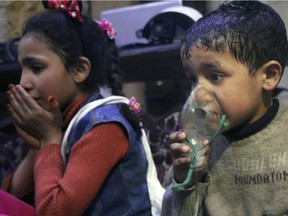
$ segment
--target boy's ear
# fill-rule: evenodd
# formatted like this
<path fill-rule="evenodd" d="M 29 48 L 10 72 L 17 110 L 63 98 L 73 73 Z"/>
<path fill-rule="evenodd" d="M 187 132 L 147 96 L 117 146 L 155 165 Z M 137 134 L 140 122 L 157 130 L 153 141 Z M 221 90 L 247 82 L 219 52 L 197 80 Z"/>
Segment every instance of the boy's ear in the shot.
<path fill-rule="evenodd" d="M 268 91 L 274 90 L 277 86 L 282 76 L 283 70 L 281 65 L 278 61 L 272 60 L 271 60 L 262 66 L 263 72 L 263 88 Z"/>
<path fill-rule="evenodd" d="M 75 82 L 80 83 L 84 81 L 88 76 L 90 72 L 91 65 L 89 60 L 85 57 L 80 57 L 78 61 L 77 65 L 73 71 L 74 75 L 74 78 Z"/>

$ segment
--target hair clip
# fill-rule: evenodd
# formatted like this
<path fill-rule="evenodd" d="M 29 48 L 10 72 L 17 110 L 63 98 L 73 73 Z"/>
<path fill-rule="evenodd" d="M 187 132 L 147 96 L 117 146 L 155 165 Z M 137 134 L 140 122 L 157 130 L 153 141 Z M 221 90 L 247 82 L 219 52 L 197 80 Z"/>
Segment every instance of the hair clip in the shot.
<path fill-rule="evenodd" d="M 141 104 L 138 102 L 137 101 L 135 97 L 131 97 L 129 101 L 129 109 L 134 113 L 139 113 L 141 110 Z"/>
<path fill-rule="evenodd" d="M 72 0 L 71 2 L 68 0 L 48 0 L 48 3 L 47 8 L 50 9 L 59 9 L 65 12 L 66 12 L 72 17 L 80 22 L 83 22 L 83 18 L 81 17 L 80 8 L 77 0 Z"/>
<path fill-rule="evenodd" d="M 110 39 L 114 39 L 116 35 L 116 31 L 112 25 L 113 24 L 106 19 L 105 19 L 98 21 L 99 20 L 95 20 L 95 21 L 105 32 Z"/>

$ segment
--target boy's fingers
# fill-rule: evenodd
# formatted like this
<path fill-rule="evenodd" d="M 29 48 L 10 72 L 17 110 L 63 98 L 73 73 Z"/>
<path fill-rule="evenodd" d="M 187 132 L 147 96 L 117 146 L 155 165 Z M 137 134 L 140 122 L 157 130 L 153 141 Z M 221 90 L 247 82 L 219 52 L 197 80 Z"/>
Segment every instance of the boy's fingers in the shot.
<path fill-rule="evenodd" d="M 179 142 L 180 143 L 184 141 L 186 136 L 184 132 L 182 131 L 176 131 L 178 132 L 174 132 L 170 134 L 170 141 L 171 143 L 175 143 Z"/>

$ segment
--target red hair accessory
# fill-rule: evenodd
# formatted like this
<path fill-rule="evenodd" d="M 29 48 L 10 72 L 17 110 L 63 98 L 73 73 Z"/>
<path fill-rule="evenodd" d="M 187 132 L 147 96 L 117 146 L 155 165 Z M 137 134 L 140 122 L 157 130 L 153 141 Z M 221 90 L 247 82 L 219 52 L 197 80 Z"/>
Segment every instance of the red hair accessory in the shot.
<path fill-rule="evenodd" d="M 94 21 L 105 31 L 107 35 L 110 39 L 114 39 L 116 35 L 116 31 L 112 25 L 113 24 L 106 19 L 104 19 L 99 21 L 97 20 Z"/>
<path fill-rule="evenodd" d="M 68 0 L 49 0 L 48 3 L 48 9 L 59 9 L 66 12 L 72 17 L 79 21 L 79 22 L 83 22 L 83 20 L 81 16 L 80 11 L 79 5 L 77 0 L 72 0 L 71 2 Z"/>
<path fill-rule="evenodd" d="M 141 104 L 138 102 L 137 101 L 135 97 L 131 97 L 129 103 L 129 109 L 134 113 L 139 113 L 141 110 Z"/>

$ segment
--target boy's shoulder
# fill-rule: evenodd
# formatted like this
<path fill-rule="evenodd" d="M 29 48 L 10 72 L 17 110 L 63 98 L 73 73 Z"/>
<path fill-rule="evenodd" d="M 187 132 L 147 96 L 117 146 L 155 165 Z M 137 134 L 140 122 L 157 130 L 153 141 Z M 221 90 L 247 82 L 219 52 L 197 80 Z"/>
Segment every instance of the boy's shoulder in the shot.
<path fill-rule="evenodd" d="M 270 129 L 277 128 L 281 131 L 283 130 L 287 132 L 288 124 L 287 125 L 288 119 L 288 104 L 282 103 L 280 100 L 279 104 L 279 108 L 275 117 L 270 123 L 271 127 Z"/>
<path fill-rule="evenodd" d="M 278 111 L 279 115 L 284 115 L 284 116 L 288 115 L 288 103 L 285 103 L 280 100 L 279 103 L 279 110 Z"/>

